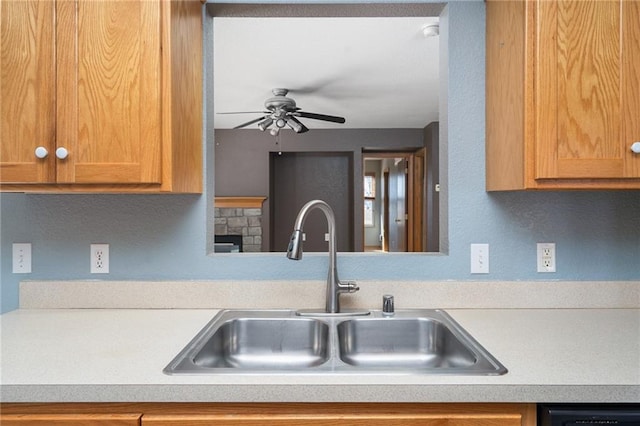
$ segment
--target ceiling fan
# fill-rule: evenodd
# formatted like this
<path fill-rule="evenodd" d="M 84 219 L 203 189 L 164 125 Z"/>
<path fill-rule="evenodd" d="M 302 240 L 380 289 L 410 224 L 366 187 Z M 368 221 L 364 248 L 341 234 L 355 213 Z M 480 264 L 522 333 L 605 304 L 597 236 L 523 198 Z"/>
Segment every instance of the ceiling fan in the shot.
<path fill-rule="evenodd" d="M 341 117 L 302 111 L 293 99 L 286 96 L 290 90 L 283 88 L 276 88 L 272 90 L 274 97 L 268 98 L 264 104 L 266 111 L 259 111 L 265 115 L 234 127 L 234 129 L 239 129 L 257 123 L 259 130 L 264 131 L 273 126 L 270 130 L 270 135 L 277 136 L 282 128 L 289 127 L 297 133 L 304 133 L 310 130 L 297 118 L 306 118 L 337 123 L 345 123 L 345 118 Z M 220 113 L 223 114 L 238 114 L 241 112 Z"/>

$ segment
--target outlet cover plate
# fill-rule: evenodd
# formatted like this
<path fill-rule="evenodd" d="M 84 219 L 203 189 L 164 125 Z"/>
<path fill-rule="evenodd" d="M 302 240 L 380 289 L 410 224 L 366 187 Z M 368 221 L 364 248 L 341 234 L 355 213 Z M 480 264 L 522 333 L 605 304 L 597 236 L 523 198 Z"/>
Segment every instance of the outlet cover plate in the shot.
<path fill-rule="evenodd" d="M 91 244 L 90 250 L 91 256 L 90 255 L 91 261 L 90 272 L 93 274 L 109 273 L 109 244 Z"/>
<path fill-rule="evenodd" d="M 555 243 L 537 243 L 537 272 L 542 273 L 552 273 L 556 272 L 556 247 Z"/>

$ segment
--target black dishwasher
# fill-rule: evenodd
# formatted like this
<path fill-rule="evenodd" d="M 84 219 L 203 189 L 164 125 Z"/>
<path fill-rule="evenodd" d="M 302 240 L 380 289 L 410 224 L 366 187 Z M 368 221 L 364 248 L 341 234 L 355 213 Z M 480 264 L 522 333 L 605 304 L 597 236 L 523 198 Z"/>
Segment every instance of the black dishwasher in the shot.
<path fill-rule="evenodd" d="M 538 426 L 640 426 L 640 404 L 540 404 L 538 407 Z"/>

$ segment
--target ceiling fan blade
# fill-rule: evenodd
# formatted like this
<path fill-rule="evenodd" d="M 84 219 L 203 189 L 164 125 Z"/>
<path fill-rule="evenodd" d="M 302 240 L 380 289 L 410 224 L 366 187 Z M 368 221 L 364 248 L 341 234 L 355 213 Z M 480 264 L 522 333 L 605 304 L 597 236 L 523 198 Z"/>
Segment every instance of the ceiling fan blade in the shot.
<path fill-rule="evenodd" d="M 263 116 L 258 118 L 244 123 L 233 128 L 234 129 L 239 129 L 250 125 L 258 122 L 266 118 L 268 116 Z"/>
<path fill-rule="evenodd" d="M 336 75 L 318 79 L 311 81 L 306 85 L 300 86 L 294 86 L 293 88 L 289 88 L 289 93 L 296 95 L 297 94 L 317 94 L 324 91 L 332 88 L 336 89 L 336 86 L 340 86 L 340 83 L 343 83 L 344 78 L 342 74 Z M 318 95 L 324 95 L 321 93 Z"/>
<path fill-rule="evenodd" d="M 328 115 L 313 113 L 301 111 L 296 111 L 294 114 L 297 116 L 307 118 L 318 120 L 333 122 L 338 123 L 345 123 L 345 118 L 336 116 L 332 116 Z"/>
<path fill-rule="evenodd" d="M 237 112 L 218 112 L 215 114 L 222 114 L 220 115 L 231 114 L 266 114 L 269 112 L 267 111 L 239 111 Z"/>
<path fill-rule="evenodd" d="M 310 130 L 305 126 L 305 125 L 292 115 L 291 115 L 287 118 L 289 127 L 290 127 L 297 133 L 304 133 Z M 288 122 L 292 122 L 296 124 L 293 124 L 293 125 Z"/>

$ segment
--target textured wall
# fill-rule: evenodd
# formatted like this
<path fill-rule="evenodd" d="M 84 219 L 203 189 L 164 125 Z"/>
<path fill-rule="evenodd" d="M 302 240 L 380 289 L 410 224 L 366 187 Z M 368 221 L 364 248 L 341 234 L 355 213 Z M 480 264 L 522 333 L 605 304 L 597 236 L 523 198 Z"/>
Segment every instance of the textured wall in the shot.
<path fill-rule="evenodd" d="M 342 255 L 339 259 L 340 277 L 357 279 L 430 280 L 640 280 L 640 191 L 527 193 L 488 194 L 484 190 L 484 50 L 485 7 L 482 1 L 457 1 L 449 4 L 448 15 L 450 32 L 449 45 L 448 151 L 443 156 L 448 158 L 448 198 L 440 201 L 448 206 L 449 255 L 388 255 L 372 259 L 371 255 Z M 326 256 L 307 256 L 300 262 L 287 261 L 281 254 L 207 257 L 206 252 L 207 204 L 214 194 L 199 195 L 45 195 L 2 194 L 0 198 L 2 311 L 16 309 L 18 301 L 18 284 L 20 279 L 111 279 L 115 280 L 218 279 L 317 279 L 326 275 Z M 17 275 L 11 273 L 11 242 L 31 242 L 33 246 L 33 274 Z M 111 243 L 110 275 L 105 276 L 89 275 L 89 245 L 93 242 Z M 557 274 L 536 274 L 535 242 L 555 242 L 557 246 Z M 485 242 L 490 244 L 490 275 L 469 274 L 469 243 Z M 207 184 L 212 185 L 212 176 L 208 175 Z"/>

